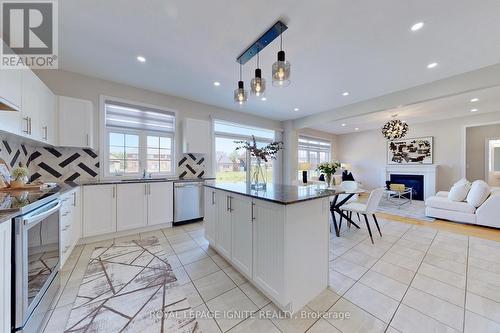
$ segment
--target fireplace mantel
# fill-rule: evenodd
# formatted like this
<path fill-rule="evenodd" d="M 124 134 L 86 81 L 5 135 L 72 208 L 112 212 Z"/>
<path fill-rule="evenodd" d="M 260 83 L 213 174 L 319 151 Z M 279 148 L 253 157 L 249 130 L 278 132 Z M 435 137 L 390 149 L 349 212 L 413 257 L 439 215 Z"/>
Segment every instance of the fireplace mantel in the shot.
<path fill-rule="evenodd" d="M 424 175 L 424 197 L 425 199 L 436 194 L 436 180 L 438 165 L 432 165 L 387 165 L 385 170 L 384 179 L 386 180 L 390 180 L 390 175 L 393 174 L 416 175 Z"/>

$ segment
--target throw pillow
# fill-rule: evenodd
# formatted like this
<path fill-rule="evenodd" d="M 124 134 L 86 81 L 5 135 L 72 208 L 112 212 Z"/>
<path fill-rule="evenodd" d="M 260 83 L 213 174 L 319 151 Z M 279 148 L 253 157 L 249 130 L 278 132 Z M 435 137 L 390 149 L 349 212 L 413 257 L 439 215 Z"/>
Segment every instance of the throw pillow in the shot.
<path fill-rule="evenodd" d="M 346 170 L 342 174 L 342 181 L 353 181 L 355 180 L 352 174 L 353 173 L 351 173 Z"/>
<path fill-rule="evenodd" d="M 466 200 L 468 194 L 471 187 L 471 183 L 469 182 L 468 182 L 465 178 L 460 180 L 452 186 L 448 195 L 448 199 L 452 201 L 461 202 Z"/>
<path fill-rule="evenodd" d="M 471 188 L 467 196 L 467 202 L 471 205 L 477 208 L 483 204 L 489 196 L 491 192 L 489 185 L 485 182 L 481 180 L 477 180 L 472 183 L 472 184 Z"/>

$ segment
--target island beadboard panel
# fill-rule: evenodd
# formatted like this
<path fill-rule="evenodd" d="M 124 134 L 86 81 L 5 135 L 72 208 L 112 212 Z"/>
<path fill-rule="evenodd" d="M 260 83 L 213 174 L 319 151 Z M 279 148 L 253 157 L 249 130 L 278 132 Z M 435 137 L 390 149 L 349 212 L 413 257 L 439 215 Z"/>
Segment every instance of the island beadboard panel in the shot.
<path fill-rule="evenodd" d="M 24 144 L 20 144 L 6 139 L 1 139 L 0 150 L 0 158 L 4 160 L 10 168 L 16 167 L 21 162 L 29 168 L 30 174 L 30 181 L 41 180 L 48 182 L 73 181 L 81 181 L 97 179 L 99 176 L 99 159 L 97 153 L 89 149 L 73 148 L 43 147 L 32 147 Z"/>

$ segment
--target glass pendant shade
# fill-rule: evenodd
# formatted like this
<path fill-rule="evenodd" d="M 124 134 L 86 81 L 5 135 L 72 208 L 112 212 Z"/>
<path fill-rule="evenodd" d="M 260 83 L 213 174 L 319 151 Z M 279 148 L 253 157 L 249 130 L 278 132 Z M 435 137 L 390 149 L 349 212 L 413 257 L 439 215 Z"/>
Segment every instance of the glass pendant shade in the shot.
<path fill-rule="evenodd" d="M 238 88 L 234 90 L 234 101 L 237 103 L 242 104 L 246 102 L 248 98 L 248 93 L 244 88 L 244 82 L 240 80 L 239 82 L 238 80 Z"/>
<path fill-rule="evenodd" d="M 261 73 L 261 69 L 257 68 L 255 71 L 255 76 L 251 81 L 251 91 L 252 95 L 259 96 L 263 95 L 265 91 L 266 85 L 266 81 L 262 77 Z"/>
<path fill-rule="evenodd" d="M 272 69 L 272 80 L 273 86 L 281 87 L 285 87 L 290 85 L 290 62 L 285 60 L 285 51 L 278 51 L 278 60 L 273 64 Z"/>

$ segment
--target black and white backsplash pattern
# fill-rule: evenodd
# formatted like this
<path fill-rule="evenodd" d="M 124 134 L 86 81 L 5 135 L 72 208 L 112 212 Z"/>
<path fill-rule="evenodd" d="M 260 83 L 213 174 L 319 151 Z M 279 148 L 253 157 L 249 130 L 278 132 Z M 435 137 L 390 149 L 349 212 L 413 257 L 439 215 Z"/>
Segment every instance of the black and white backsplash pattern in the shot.
<path fill-rule="evenodd" d="M 39 180 L 47 182 L 76 181 L 85 181 L 98 179 L 99 175 L 99 159 L 97 153 L 89 149 L 73 148 L 41 147 L 33 147 L 8 140 L 2 138 L 0 146 L 0 157 L 8 164 L 11 169 L 17 166 L 21 162 L 28 167 L 30 174 L 30 181 Z"/>
<path fill-rule="evenodd" d="M 179 178 L 188 179 L 203 178 L 206 173 L 206 154 L 196 154 L 188 153 L 182 155 L 178 163 L 178 174 Z"/>

